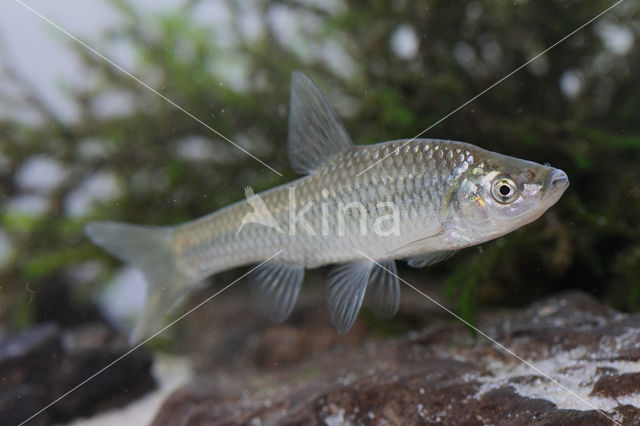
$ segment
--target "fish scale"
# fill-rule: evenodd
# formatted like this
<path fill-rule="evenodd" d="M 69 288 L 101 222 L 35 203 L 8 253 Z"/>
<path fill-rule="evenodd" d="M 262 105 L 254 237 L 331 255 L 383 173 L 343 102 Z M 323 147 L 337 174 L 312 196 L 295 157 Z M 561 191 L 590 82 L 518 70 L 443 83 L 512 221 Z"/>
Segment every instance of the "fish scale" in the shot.
<path fill-rule="evenodd" d="M 443 214 L 441 201 L 446 191 L 451 191 L 451 182 L 464 170 L 472 165 L 473 158 L 471 154 L 462 159 L 448 154 L 463 149 L 469 154 L 471 147 L 463 147 L 464 143 L 433 140 L 413 140 L 403 150 L 398 149 L 407 141 L 390 142 L 373 146 L 354 147 L 348 152 L 335 156 L 330 162 L 308 176 L 265 192 L 261 197 L 282 229 L 289 229 L 289 188 L 294 188 L 297 200 L 294 210 L 299 212 L 308 202 L 314 205 L 304 217 L 318 234 L 321 227 L 321 205 L 328 202 L 320 193 L 330 187 L 336 194 L 331 200 L 331 209 L 335 211 L 338 203 L 360 202 L 368 211 L 375 211 L 377 202 L 391 201 L 398 207 L 403 219 L 398 235 L 379 237 L 372 235 L 362 238 L 357 227 L 359 222 L 351 216 L 345 215 L 345 235 L 337 235 L 337 214 L 329 215 L 329 226 L 333 232 L 330 239 L 310 235 L 303 229 L 296 229 L 295 235 L 283 234 L 274 229 L 258 225 L 251 225 L 235 235 L 241 219 L 251 208 L 245 200 L 197 221 L 180 226 L 175 231 L 180 244 L 176 252 L 190 276 L 208 276 L 221 270 L 262 261 L 278 251 L 282 251 L 281 262 L 300 264 L 312 268 L 327 264 L 354 260 L 359 255 L 353 248 L 366 242 L 366 254 L 377 260 L 387 259 L 390 253 L 408 243 L 417 235 L 426 236 L 442 226 Z M 416 169 L 422 157 L 419 152 L 439 152 L 426 165 L 420 164 L 421 174 L 412 174 L 409 170 Z M 384 162 L 362 175 L 357 174 L 390 153 L 393 157 L 393 164 Z M 452 249 L 442 242 L 433 240 L 433 249 Z M 414 190 L 407 187 L 407 180 L 421 180 Z M 371 230 L 373 217 L 369 217 L 367 229 Z M 399 252 L 400 257 L 413 254 Z M 318 244 L 322 244 L 324 250 L 318 250 Z"/>

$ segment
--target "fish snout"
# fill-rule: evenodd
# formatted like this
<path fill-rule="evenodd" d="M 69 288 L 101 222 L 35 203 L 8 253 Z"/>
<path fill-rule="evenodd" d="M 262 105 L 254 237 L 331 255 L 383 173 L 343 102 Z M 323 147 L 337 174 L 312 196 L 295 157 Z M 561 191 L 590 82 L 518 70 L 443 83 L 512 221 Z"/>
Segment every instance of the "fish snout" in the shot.
<path fill-rule="evenodd" d="M 554 169 L 549 175 L 547 179 L 547 187 L 552 190 L 563 189 L 569 186 L 569 181 L 568 177 L 565 172 L 559 169 Z"/>

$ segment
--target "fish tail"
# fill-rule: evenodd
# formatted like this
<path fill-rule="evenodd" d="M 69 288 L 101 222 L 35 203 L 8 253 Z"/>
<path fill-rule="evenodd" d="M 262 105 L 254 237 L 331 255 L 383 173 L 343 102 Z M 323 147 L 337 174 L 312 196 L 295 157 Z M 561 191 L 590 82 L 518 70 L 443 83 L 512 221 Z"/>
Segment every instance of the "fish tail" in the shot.
<path fill-rule="evenodd" d="M 193 280 L 179 268 L 174 251 L 174 229 L 170 227 L 152 227 L 113 222 L 98 221 L 88 223 L 85 228 L 85 232 L 91 241 L 119 259 L 141 269 L 147 282 L 147 301 L 144 312 L 135 327 L 130 337 L 131 344 L 138 341 L 154 332 L 159 331 L 163 324 L 164 316 L 187 287 Z"/>

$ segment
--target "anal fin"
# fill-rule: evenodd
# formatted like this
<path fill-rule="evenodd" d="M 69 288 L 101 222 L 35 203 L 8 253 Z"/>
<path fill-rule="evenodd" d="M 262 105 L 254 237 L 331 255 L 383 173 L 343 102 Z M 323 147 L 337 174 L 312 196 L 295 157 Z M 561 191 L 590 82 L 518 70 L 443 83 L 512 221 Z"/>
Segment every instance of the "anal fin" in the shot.
<path fill-rule="evenodd" d="M 268 262 L 258 268 L 251 282 L 250 287 L 254 296 L 260 307 L 270 319 L 277 323 L 281 323 L 287 319 L 291 313 L 297 299 L 304 275 L 304 268 L 301 266 L 291 266 Z"/>

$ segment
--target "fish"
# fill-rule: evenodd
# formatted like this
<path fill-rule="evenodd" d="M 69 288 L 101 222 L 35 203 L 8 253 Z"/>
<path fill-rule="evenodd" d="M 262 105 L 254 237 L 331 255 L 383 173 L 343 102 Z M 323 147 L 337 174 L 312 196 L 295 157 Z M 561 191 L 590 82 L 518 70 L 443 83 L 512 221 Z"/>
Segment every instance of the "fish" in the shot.
<path fill-rule="evenodd" d="M 285 321 L 291 313 L 299 294 L 306 270 L 330 265 L 326 281 L 327 309 L 332 322 L 339 333 L 346 333 L 352 327 L 364 302 L 378 315 L 388 319 L 397 313 L 401 295 L 395 261 L 406 260 L 411 267 L 425 267 L 444 260 L 459 250 L 498 238 L 534 221 L 558 201 L 569 185 L 567 174 L 559 169 L 489 151 L 468 143 L 436 139 L 402 139 L 366 145 L 355 145 L 329 102 L 311 79 L 301 72 L 295 70 L 292 74 L 287 146 L 291 167 L 303 177 L 257 194 L 246 187 L 246 198 L 202 217 L 174 226 L 148 226 L 106 221 L 91 221 L 84 227 L 88 238 L 113 256 L 140 269 L 148 283 L 146 306 L 130 338 L 135 342 L 163 327 L 165 314 L 198 282 L 219 272 L 248 265 L 260 265 L 250 275 L 250 288 L 266 315 L 277 324 Z"/>

